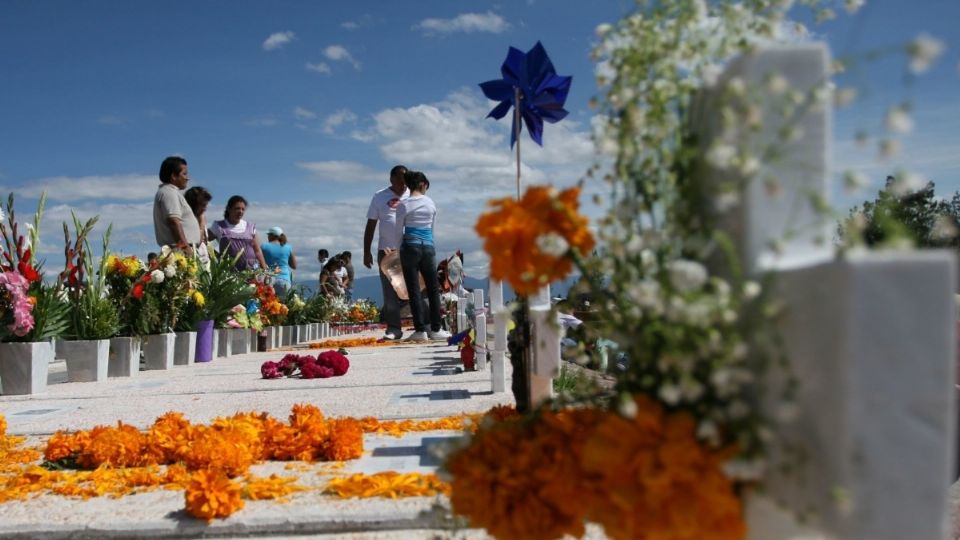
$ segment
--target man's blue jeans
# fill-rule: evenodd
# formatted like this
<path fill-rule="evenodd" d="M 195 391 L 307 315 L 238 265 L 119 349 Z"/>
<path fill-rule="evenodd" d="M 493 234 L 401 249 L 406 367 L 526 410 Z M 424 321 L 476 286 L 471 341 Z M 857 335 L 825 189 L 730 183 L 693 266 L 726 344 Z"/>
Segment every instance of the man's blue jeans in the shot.
<path fill-rule="evenodd" d="M 436 269 L 436 261 L 434 245 L 404 242 L 400 249 L 400 258 L 402 266 L 404 279 L 408 293 L 411 310 L 416 332 L 424 332 L 428 330 L 437 331 L 441 330 L 441 321 L 439 287 Z M 422 275 L 426 285 L 426 296 L 429 303 L 429 329 L 427 325 L 428 315 L 425 311 L 420 290 L 418 275 Z"/>
<path fill-rule="evenodd" d="M 383 299 L 382 320 L 387 326 L 386 333 L 392 334 L 398 338 L 402 336 L 401 316 L 400 314 L 402 303 L 393 287 L 381 269 L 379 273 L 381 284 Z M 385 251 L 379 250 L 377 257 L 378 270 L 382 260 L 385 256 Z"/>

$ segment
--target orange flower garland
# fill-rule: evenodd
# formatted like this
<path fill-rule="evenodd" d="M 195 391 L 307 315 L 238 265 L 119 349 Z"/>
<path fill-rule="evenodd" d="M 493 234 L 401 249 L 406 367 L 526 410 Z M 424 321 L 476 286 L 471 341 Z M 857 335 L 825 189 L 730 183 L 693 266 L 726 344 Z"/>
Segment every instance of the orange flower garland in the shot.
<path fill-rule="evenodd" d="M 480 216 L 475 227 L 476 232 L 484 239 L 484 249 L 491 259 L 490 275 L 493 279 L 508 281 L 518 294 L 525 295 L 534 293 L 546 284 L 564 278 L 572 269 L 571 260 L 563 255 L 542 250 L 540 241 L 552 235 L 559 244 L 561 239 L 572 250 L 582 256 L 590 252 L 594 246 L 594 240 L 587 227 L 588 219 L 578 213 L 578 198 L 580 189 L 576 187 L 560 191 L 548 186 L 530 186 L 519 202 L 511 198 L 495 199 L 488 204 L 494 209 Z"/>

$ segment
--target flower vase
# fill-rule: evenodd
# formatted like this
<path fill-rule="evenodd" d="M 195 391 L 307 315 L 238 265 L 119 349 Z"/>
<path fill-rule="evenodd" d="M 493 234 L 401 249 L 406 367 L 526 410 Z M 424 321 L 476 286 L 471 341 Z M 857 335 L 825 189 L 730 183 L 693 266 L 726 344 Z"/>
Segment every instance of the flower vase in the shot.
<path fill-rule="evenodd" d="M 257 333 L 256 342 L 256 352 L 266 352 L 268 349 L 269 332 L 267 328 Z"/>
<path fill-rule="evenodd" d="M 66 363 L 69 382 L 94 382 L 107 380 L 109 371 L 109 359 L 110 339 L 101 339 L 99 340 L 68 340 L 63 343 L 63 353 Z"/>
<path fill-rule="evenodd" d="M 217 357 L 230 357 L 232 354 L 232 335 L 231 333 L 232 329 L 228 328 L 225 328 L 216 330 L 218 343 L 217 353 Z"/>
<path fill-rule="evenodd" d="M 197 337 L 197 332 L 193 331 L 176 332 L 175 344 L 174 361 L 174 365 L 189 365 L 194 363 Z"/>
<path fill-rule="evenodd" d="M 116 337 L 110 339 L 110 348 L 108 360 L 108 377 L 129 377 L 134 376 L 139 373 L 140 361 L 141 339 L 138 337 Z"/>
<path fill-rule="evenodd" d="M 208 362 L 212 360 L 214 352 L 215 338 L 216 334 L 213 320 L 207 320 L 198 322 L 196 341 L 194 362 Z"/>
<path fill-rule="evenodd" d="M 176 334 L 172 333 L 157 334 L 146 336 L 144 340 L 143 348 L 146 365 L 146 370 L 168 370 L 173 368 L 174 361 Z"/>
<path fill-rule="evenodd" d="M 46 390 L 49 371 L 49 365 L 53 360 L 53 349 L 48 341 L 39 342 L 11 343 L 0 343 L 0 394 L 7 395 L 22 395 L 42 393 Z"/>

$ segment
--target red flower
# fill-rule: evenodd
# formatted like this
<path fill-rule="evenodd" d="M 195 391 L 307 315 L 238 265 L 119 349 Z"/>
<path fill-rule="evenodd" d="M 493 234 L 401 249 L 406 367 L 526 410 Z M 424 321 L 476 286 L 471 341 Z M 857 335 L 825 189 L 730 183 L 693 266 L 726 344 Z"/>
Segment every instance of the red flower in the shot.
<path fill-rule="evenodd" d="M 34 282 L 40 279 L 39 274 L 29 263 L 31 253 L 29 248 L 23 255 L 18 264 L 19 273 L 30 282 Z"/>
<path fill-rule="evenodd" d="M 131 295 L 136 299 L 140 299 L 144 296 L 145 288 L 142 283 L 136 283 L 133 287 L 131 291 Z"/>
<path fill-rule="evenodd" d="M 268 379 L 279 378 L 283 376 L 279 368 L 281 366 L 277 363 L 272 361 L 267 361 L 262 364 L 261 369 L 261 374 L 264 379 Z"/>
<path fill-rule="evenodd" d="M 331 350 L 322 353 L 317 357 L 317 362 L 320 366 L 328 368 L 332 371 L 335 376 L 342 376 L 349 370 L 349 360 L 342 354 L 336 351 Z"/>

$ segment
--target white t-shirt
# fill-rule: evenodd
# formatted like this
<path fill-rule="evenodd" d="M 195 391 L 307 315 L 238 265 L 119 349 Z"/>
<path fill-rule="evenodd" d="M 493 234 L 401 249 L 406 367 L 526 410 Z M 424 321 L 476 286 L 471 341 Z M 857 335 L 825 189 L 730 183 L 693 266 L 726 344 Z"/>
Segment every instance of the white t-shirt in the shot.
<path fill-rule="evenodd" d="M 397 241 L 396 210 L 401 201 L 409 197 L 409 190 L 405 190 L 401 196 L 397 196 L 389 186 L 377 192 L 372 199 L 367 214 L 367 219 L 377 220 L 379 224 L 379 231 L 378 250 L 390 248 L 398 249 L 400 245 Z"/>
<path fill-rule="evenodd" d="M 408 233 L 410 228 L 432 230 L 434 228 L 437 211 L 436 207 L 431 198 L 425 195 L 416 195 L 404 199 L 397 209 L 395 241 L 399 247 L 402 242 L 405 235 L 405 227 Z"/>

